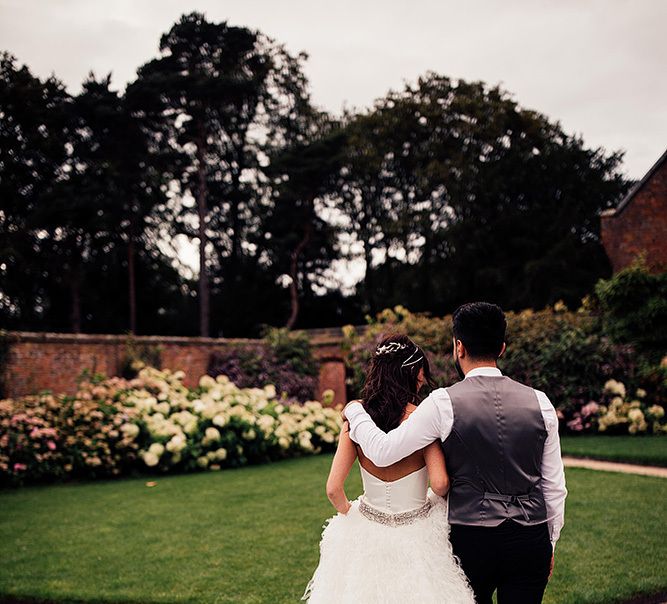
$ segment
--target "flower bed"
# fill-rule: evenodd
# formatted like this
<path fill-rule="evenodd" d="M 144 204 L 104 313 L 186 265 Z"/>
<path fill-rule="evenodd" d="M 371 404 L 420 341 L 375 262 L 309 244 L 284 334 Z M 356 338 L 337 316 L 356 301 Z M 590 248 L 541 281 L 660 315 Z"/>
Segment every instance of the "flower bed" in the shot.
<path fill-rule="evenodd" d="M 592 400 L 575 413 L 573 419 L 567 422 L 568 428 L 574 432 L 596 432 L 609 434 L 667 434 L 667 425 L 664 407 L 647 398 L 647 391 L 641 388 L 636 388 L 632 396 L 623 383 L 615 380 L 608 380 L 605 385 L 599 403 Z"/>
<path fill-rule="evenodd" d="M 115 476 L 140 471 L 164 472 L 214 470 L 333 450 L 341 425 L 340 412 L 313 400 L 302 404 L 277 396 L 273 385 L 262 388 L 238 388 L 226 376 L 202 376 L 196 389 L 188 389 L 182 384 L 184 373 L 146 368 L 133 380 L 114 378 L 82 382 L 75 397 L 45 394 L 0 402 L 0 483 L 9 484 L 77 477 Z"/>

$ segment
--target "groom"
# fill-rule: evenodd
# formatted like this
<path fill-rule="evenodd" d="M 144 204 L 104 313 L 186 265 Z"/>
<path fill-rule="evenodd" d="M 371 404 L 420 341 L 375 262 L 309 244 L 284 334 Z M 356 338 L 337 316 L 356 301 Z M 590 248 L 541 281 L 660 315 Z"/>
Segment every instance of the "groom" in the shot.
<path fill-rule="evenodd" d="M 477 604 L 491 604 L 493 592 L 497 590 L 497 604 L 539 604 L 553 569 L 553 551 L 564 521 L 564 504 L 567 493 L 561 456 L 556 411 L 545 394 L 502 375 L 496 364 L 505 349 L 506 320 L 503 311 L 496 305 L 479 302 L 462 305 L 453 315 L 453 355 L 461 381 L 450 387 L 434 390 L 400 426 L 388 433 L 377 428 L 360 403 L 349 403 L 344 412 L 350 423 L 350 437 L 361 446 L 366 457 L 378 466 L 388 466 L 439 438 L 442 442 L 451 482 L 449 501 L 450 537 L 454 553 L 458 557 L 475 593 Z"/>

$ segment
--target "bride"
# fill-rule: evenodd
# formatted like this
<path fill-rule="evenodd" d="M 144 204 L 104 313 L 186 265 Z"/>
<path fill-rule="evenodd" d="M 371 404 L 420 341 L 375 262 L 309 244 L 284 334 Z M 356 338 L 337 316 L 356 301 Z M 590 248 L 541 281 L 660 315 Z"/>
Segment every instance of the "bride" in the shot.
<path fill-rule="evenodd" d="M 347 424 L 340 438 L 327 482 L 327 496 L 338 512 L 325 526 L 320 545 L 320 561 L 302 599 L 310 603 L 399 604 L 474 604 L 474 597 L 464 574 L 452 553 L 445 496 L 450 486 L 440 442 L 436 442 L 384 469 L 371 463 L 349 436 Z M 420 388 L 431 383 L 428 361 L 421 349 L 405 335 L 391 335 L 380 342 L 371 361 L 362 394 L 363 405 L 378 427 L 387 432 L 395 428 L 414 411 Z M 344 482 L 358 457 L 365 493 L 351 503 L 345 495 Z"/>

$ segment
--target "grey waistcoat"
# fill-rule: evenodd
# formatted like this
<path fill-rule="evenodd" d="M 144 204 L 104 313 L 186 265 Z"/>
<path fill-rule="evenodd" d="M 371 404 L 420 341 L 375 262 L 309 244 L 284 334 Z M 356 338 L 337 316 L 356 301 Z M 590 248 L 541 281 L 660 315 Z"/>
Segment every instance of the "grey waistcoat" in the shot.
<path fill-rule="evenodd" d="M 544 444 L 547 434 L 536 393 L 533 389 L 503 376 L 478 376 L 467 378 L 447 389 L 452 402 L 454 418 L 452 432 L 443 444 L 451 485 L 449 497 L 449 519 L 451 524 L 483 526 L 497 526 L 508 518 L 525 525 L 538 524 L 546 521 L 546 508 L 541 486 L 541 466 Z"/>

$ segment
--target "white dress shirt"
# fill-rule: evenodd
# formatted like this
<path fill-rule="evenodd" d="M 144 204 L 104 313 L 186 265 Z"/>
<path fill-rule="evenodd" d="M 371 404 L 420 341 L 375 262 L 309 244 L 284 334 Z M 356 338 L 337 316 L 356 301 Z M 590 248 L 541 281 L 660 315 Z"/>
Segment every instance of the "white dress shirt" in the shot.
<path fill-rule="evenodd" d="M 438 439 L 445 441 L 453 427 L 453 406 L 446 388 L 441 388 L 433 391 L 401 425 L 387 434 L 378 428 L 359 402 L 348 404 L 344 413 L 350 424 L 350 437 L 361 446 L 364 455 L 379 467 L 389 466 Z M 547 519 L 551 541 L 554 548 L 564 523 L 564 509 L 567 493 L 558 430 L 558 419 L 554 407 L 543 392 L 535 390 L 547 432 L 541 468 L 542 489 L 547 511 Z M 479 367 L 468 372 L 465 377 L 502 375 L 499 369 L 492 367 Z"/>

